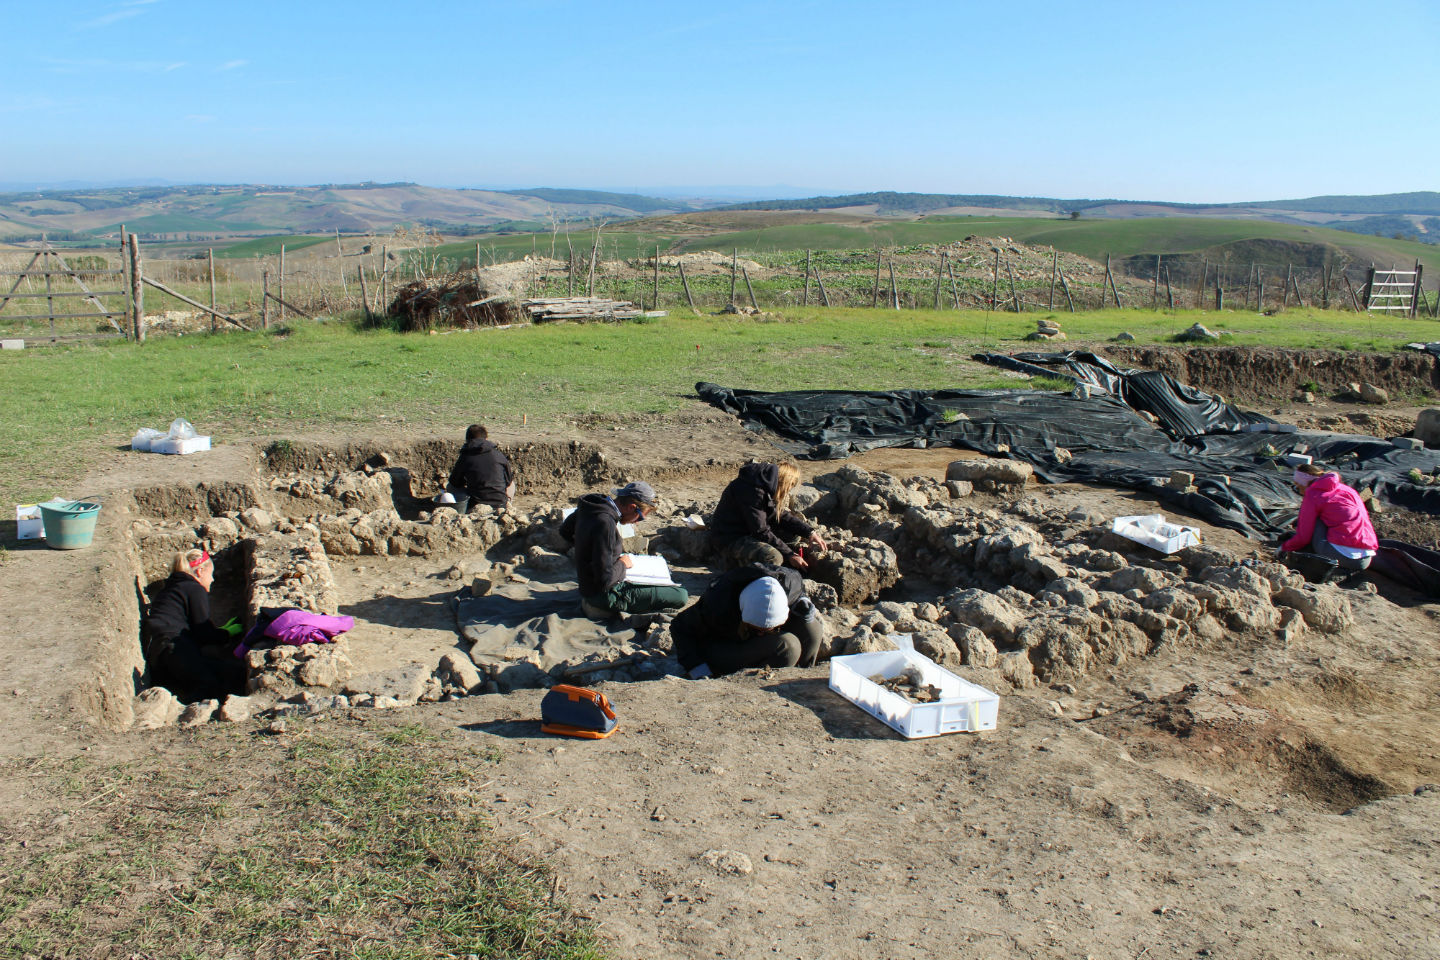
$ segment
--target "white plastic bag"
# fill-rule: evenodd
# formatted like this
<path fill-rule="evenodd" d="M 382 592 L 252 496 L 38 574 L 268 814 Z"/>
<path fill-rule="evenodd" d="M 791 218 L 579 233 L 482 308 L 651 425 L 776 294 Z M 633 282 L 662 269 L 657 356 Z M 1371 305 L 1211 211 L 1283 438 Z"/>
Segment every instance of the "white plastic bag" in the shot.
<path fill-rule="evenodd" d="M 187 420 L 183 418 L 177 418 L 171 423 L 167 436 L 172 439 L 181 440 L 185 440 L 193 438 L 197 436 L 197 432 L 192 424 Z"/>
<path fill-rule="evenodd" d="M 140 428 L 132 439 L 132 450 L 150 452 L 153 440 L 162 438 L 166 435 L 154 428 Z"/>

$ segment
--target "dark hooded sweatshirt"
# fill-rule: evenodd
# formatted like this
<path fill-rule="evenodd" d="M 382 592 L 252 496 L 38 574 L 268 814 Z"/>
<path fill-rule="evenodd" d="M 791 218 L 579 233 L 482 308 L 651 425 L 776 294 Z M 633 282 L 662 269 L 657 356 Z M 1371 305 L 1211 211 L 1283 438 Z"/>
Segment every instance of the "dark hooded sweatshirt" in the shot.
<path fill-rule="evenodd" d="M 705 659 L 704 650 L 712 646 L 736 643 L 741 635 L 740 593 L 757 579 L 768 576 L 777 580 L 784 589 L 792 617 L 796 615 L 796 606 L 806 595 L 801 574 L 792 568 L 755 563 L 731 570 L 714 579 L 697 601 L 677 615 L 671 625 L 675 657 L 688 671 Z"/>
<path fill-rule="evenodd" d="M 620 512 L 614 500 L 602 494 L 588 494 L 579 499 L 575 511 L 563 521 L 560 530 L 561 536 L 573 544 L 579 592 L 582 597 L 601 595 L 625 578 L 625 568 L 621 561 L 623 546 L 618 527 Z"/>
<path fill-rule="evenodd" d="M 163 588 L 150 605 L 145 625 L 151 648 L 158 651 L 173 647 L 182 637 L 202 646 L 225 643 L 230 635 L 211 624 L 209 594 L 195 578 L 187 574 L 175 572 L 165 582 Z"/>
<path fill-rule="evenodd" d="M 793 552 L 784 539 L 808 537 L 814 529 L 794 512 L 779 513 L 774 496 L 778 485 L 778 466 L 774 463 L 757 463 L 746 464 L 725 489 L 710 523 L 712 545 L 721 550 L 740 538 L 752 538 L 775 547 L 788 560 Z"/>
<path fill-rule="evenodd" d="M 499 507 L 507 504 L 506 491 L 513 478 L 512 466 L 506 456 L 490 439 L 479 438 L 467 442 L 463 447 L 451 472 L 447 486 L 452 489 L 462 489 L 466 491 L 472 503 L 483 504 Z"/>

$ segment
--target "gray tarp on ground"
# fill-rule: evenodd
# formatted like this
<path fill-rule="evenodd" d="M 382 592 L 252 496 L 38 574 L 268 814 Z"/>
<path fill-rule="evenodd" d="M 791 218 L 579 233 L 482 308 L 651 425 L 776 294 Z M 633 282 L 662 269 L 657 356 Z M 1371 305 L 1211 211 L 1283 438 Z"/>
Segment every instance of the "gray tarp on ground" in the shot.
<path fill-rule="evenodd" d="M 557 573 L 556 579 L 531 579 L 523 583 L 509 581 L 496 584 L 488 595 L 476 597 L 463 590 L 456 602 L 457 627 L 464 640 L 471 644 L 470 657 L 483 669 L 492 668 L 502 688 L 535 686 L 536 670 L 548 673 L 553 667 L 566 663 L 575 664 L 595 656 L 608 660 L 620 656 L 620 646 L 634 641 L 634 629 L 622 626 L 623 622 L 599 623 L 584 616 L 580 610 L 576 580 Z"/>

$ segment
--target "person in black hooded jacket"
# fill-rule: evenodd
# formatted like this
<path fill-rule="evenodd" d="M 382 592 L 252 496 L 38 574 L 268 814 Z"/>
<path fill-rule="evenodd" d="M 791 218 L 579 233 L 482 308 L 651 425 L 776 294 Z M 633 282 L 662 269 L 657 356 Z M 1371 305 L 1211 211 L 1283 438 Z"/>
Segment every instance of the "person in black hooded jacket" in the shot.
<path fill-rule="evenodd" d="M 675 657 L 691 677 L 721 676 L 747 668 L 765 666 L 781 667 L 813 665 L 824 637 L 823 624 L 814 605 L 805 594 L 801 573 L 791 568 L 755 563 L 733 569 L 714 579 L 698 601 L 680 612 L 671 623 Z"/>
<path fill-rule="evenodd" d="M 471 506 L 485 504 L 498 508 L 507 506 L 515 491 L 513 468 L 508 458 L 488 437 L 488 431 L 483 425 L 473 424 L 466 431 L 466 441 L 447 481 L 447 491 L 454 498 L 456 511 L 466 514 Z"/>
<path fill-rule="evenodd" d="M 709 525 L 712 548 L 732 567 L 758 562 L 776 566 L 787 565 L 803 571 L 809 566 L 803 554 L 806 544 L 821 553 L 827 548 L 819 534 L 797 514 L 787 510 L 790 493 L 799 481 L 799 469 L 793 464 L 751 462 L 742 467 L 737 476 L 725 488 Z"/>
<path fill-rule="evenodd" d="M 214 578 L 214 563 L 204 550 L 193 549 L 176 554 L 172 573 L 148 607 L 144 623 L 145 655 L 153 684 L 167 688 L 183 701 L 223 697 L 228 694 L 242 692 L 245 680 L 244 663 L 233 656 L 234 637 L 243 629 L 233 620 L 219 627 L 211 623 L 209 590 Z"/>
<path fill-rule="evenodd" d="M 574 545 L 574 559 L 583 612 L 591 618 L 602 620 L 621 614 L 646 613 L 681 607 L 688 601 L 688 594 L 683 587 L 637 584 L 624 581 L 631 562 L 624 552 L 618 525 L 638 523 L 655 507 L 655 492 L 647 482 L 635 481 L 615 490 L 613 498 L 602 494 L 587 494 L 578 500 L 576 509 L 561 523 L 560 535 Z"/>

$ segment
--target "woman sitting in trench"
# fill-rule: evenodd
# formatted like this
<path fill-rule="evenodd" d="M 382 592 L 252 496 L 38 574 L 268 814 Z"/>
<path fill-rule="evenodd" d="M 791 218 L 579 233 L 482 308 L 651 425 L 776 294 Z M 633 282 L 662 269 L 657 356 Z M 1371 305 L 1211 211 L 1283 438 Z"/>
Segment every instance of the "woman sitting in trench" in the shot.
<path fill-rule="evenodd" d="M 245 665 L 233 655 L 234 638 L 243 630 L 233 618 L 223 626 L 211 623 L 209 591 L 214 579 L 214 563 L 209 554 L 202 549 L 192 549 L 175 554 L 172 572 L 150 605 L 144 622 L 145 654 L 153 685 L 166 687 L 182 701 L 189 702 L 243 692 Z"/>

